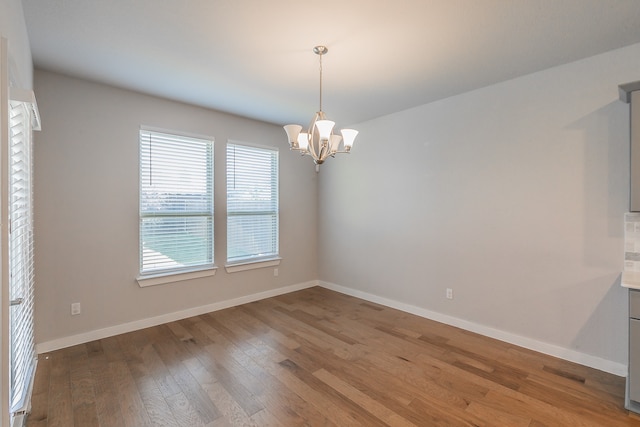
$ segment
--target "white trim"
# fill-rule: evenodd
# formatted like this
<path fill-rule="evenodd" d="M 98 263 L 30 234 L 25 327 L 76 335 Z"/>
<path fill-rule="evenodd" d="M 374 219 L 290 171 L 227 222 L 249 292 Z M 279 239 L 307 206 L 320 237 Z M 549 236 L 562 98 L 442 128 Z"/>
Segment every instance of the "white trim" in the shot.
<path fill-rule="evenodd" d="M 319 286 L 348 295 L 403 311 L 408 313 L 463 329 L 525 348 L 573 362 L 610 373 L 619 376 L 626 377 L 628 372 L 627 365 L 552 344 L 482 325 L 466 320 L 440 313 L 354 289 L 323 281 L 319 281 Z"/>
<path fill-rule="evenodd" d="M 319 286 L 316 280 L 297 284 L 274 289 L 219 302 L 166 314 L 109 327 L 60 338 L 36 344 L 36 352 L 40 354 L 88 342 L 171 322 L 220 310 L 268 298 L 316 286 Z"/>
<path fill-rule="evenodd" d="M 41 121 L 36 99 L 35 94 L 32 90 L 26 90 L 14 87 L 10 87 L 9 92 L 9 96 L 12 101 L 22 102 L 27 105 L 30 113 L 31 123 L 32 130 L 39 131 L 41 130 Z"/>
<path fill-rule="evenodd" d="M 10 425 L 9 409 L 10 391 L 10 380 L 9 376 L 10 368 L 9 356 L 10 352 L 9 287 L 8 264 L 8 220 L 9 216 L 7 207 L 9 182 L 8 167 L 0 167 L 0 281 L 0 425 Z M 6 158 L 9 143 L 8 110 L 9 103 L 8 92 L 9 85 L 8 48 L 8 40 L 0 34 L 0 157 L 8 165 Z"/>
<path fill-rule="evenodd" d="M 225 265 L 225 269 L 227 273 L 232 273 L 261 268 L 276 266 L 280 264 L 282 258 L 278 257 L 279 258 L 263 259 L 252 261 L 246 261 L 235 263 L 230 263 Z"/>
<path fill-rule="evenodd" d="M 320 286 L 331 290 L 413 314 L 425 318 L 447 324 L 522 347 L 607 372 L 619 376 L 626 377 L 627 373 L 626 365 L 558 346 L 489 327 L 458 318 L 375 295 L 324 281 L 310 281 L 202 306 L 145 319 L 48 341 L 36 344 L 36 352 L 40 354 L 104 338 L 195 316 L 228 308 L 300 290 L 316 286 Z"/>
<path fill-rule="evenodd" d="M 247 142 L 242 140 L 233 139 L 229 138 L 228 140 L 227 138 L 227 146 L 230 144 L 249 146 L 250 147 L 262 149 L 271 150 L 276 152 L 279 153 L 279 148 L 278 146 L 274 146 L 255 143 L 251 142 Z"/>
<path fill-rule="evenodd" d="M 215 138 L 211 136 L 202 134 L 187 132 L 180 130 L 170 129 L 158 127 L 144 125 L 140 125 L 139 130 L 144 131 L 162 133 L 177 136 L 183 136 L 189 138 L 200 139 L 210 141 L 215 144 Z"/>
<path fill-rule="evenodd" d="M 216 275 L 217 267 L 213 267 L 207 269 L 187 272 L 171 273 L 157 274 L 159 275 L 139 276 L 136 279 L 140 287 L 145 287 L 177 282 L 187 280 L 198 278 L 213 276 Z"/>

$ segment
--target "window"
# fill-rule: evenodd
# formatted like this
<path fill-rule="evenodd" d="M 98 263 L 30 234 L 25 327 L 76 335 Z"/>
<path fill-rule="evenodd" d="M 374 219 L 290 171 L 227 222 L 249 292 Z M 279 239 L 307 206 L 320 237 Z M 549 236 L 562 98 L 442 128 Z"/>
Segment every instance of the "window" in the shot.
<path fill-rule="evenodd" d="M 10 410 L 13 414 L 28 408 L 28 388 L 35 370 L 35 351 L 33 314 L 34 304 L 33 216 L 32 193 L 32 129 L 39 130 L 39 127 L 32 127 L 32 112 L 24 101 L 10 101 L 10 116 L 9 121 L 10 135 L 8 151 L 9 198 L 8 209 L 10 224 L 8 242 L 8 257 L 10 309 L 9 313 L 10 329 Z"/>
<path fill-rule="evenodd" d="M 227 147 L 227 264 L 239 264 L 273 259 L 278 257 L 278 224 L 279 220 L 278 193 L 278 149 L 245 144 L 228 142 Z"/>
<path fill-rule="evenodd" d="M 209 268 L 213 268 L 213 140 L 158 132 L 144 129 L 140 131 L 140 276 L 183 272 Z"/>

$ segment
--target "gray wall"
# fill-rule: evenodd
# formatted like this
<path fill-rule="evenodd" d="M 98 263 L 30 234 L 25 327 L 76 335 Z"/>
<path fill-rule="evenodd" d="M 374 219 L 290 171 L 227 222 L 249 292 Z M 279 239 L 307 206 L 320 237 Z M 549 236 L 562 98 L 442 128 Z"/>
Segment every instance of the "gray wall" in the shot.
<path fill-rule="evenodd" d="M 50 342 L 124 324 L 318 279 L 370 297 L 378 297 L 478 326 L 478 330 L 499 331 L 527 342 L 548 344 L 557 353 L 583 354 L 616 365 L 626 365 L 627 294 L 619 285 L 623 251 L 622 214 L 628 210 L 628 106 L 617 101 L 617 84 L 639 79 L 636 58 L 640 55 L 639 44 L 356 125 L 360 132 L 352 155 L 329 160 L 317 176 L 310 162 L 288 152 L 280 127 L 40 71 L 35 74 L 36 89 L 44 130 L 36 135 L 35 160 L 36 258 L 36 342 Z M 232 274 L 220 269 L 215 277 L 141 289 L 136 283 L 138 251 L 137 208 L 137 130 L 141 124 L 208 135 L 216 138 L 216 259 L 219 266 L 225 258 L 224 145 L 228 138 L 281 147 L 281 252 L 284 258 L 277 279 L 270 268 Z M 69 304 L 79 300 L 84 308 L 81 316 L 70 316 Z M 444 299 L 446 287 L 454 288 L 454 300 Z"/>
<path fill-rule="evenodd" d="M 285 134 L 281 127 L 72 78 L 53 73 L 35 70 L 35 85 L 42 121 L 42 131 L 35 135 L 35 178 L 36 342 L 40 344 L 88 333 L 84 338 L 92 338 L 91 332 L 141 320 L 306 282 L 317 279 L 317 176 L 311 162 L 289 152 Z M 135 279 L 138 273 L 138 133 L 140 124 L 215 137 L 215 262 L 223 268 L 226 255 L 225 144 L 228 139 L 280 147 L 280 251 L 282 258 L 278 277 L 274 277 L 273 267 L 229 274 L 221 267 L 215 276 L 144 288 L 140 288 Z M 82 302 L 82 315 L 70 316 L 71 302 Z"/>
<path fill-rule="evenodd" d="M 27 31 L 23 13 L 22 4 L 20 0 L 0 0 L 0 35 L 8 40 L 10 84 L 21 89 L 32 89 L 33 71 L 32 60 Z"/>
<path fill-rule="evenodd" d="M 519 78 L 451 98 L 355 125 L 360 132 L 350 158 L 329 162 L 319 178 L 319 203 L 320 279 L 330 285 L 346 288 L 357 294 L 390 300 L 467 326 L 544 347 L 557 354 L 587 355 L 591 361 L 601 359 L 621 369 L 627 361 L 627 292 L 619 286 L 623 252 L 623 213 L 628 210 L 629 153 L 628 106 L 617 100 L 617 84 L 640 79 L 640 45 L 633 46 Z M 445 288 L 454 289 L 454 300 L 445 299 Z"/>

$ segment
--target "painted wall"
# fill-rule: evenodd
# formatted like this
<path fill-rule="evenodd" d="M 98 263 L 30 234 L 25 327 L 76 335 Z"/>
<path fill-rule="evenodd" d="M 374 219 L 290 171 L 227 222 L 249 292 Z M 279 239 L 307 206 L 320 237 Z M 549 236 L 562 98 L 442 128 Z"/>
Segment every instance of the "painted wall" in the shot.
<path fill-rule="evenodd" d="M 319 279 L 352 291 L 393 301 L 489 330 L 500 331 L 521 343 L 541 343 L 574 354 L 581 354 L 621 366 L 627 363 L 627 292 L 619 286 L 623 248 L 622 218 L 628 207 L 628 106 L 617 100 L 617 84 L 640 79 L 636 59 L 640 53 L 640 44 L 611 52 L 356 125 L 360 132 L 352 155 L 329 160 L 317 176 L 310 162 L 288 152 L 280 127 L 41 71 L 35 73 L 36 91 L 44 129 L 36 135 L 35 159 L 36 295 L 36 342 L 44 343 L 141 320 Z M 222 268 L 215 277 L 141 289 L 135 282 L 138 266 L 137 214 L 138 174 L 137 130 L 141 124 L 208 135 L 216 138 L 216 262 L 221 267 L 225 256 L 224 143 L 231 138 L 281 147 L 281 253 L 284 258 L 277 279 L 270 268 L 227 275 Z M 70 317 L 70 303 L 82 302 L 83 315 Z M 454 300 L 445 300 L 445 288 L 454 289 Z"/>
<path fill-rule="evenodd" d="M 49 72 L 35 70 L 35 82 L 43 130 L 35 136 L 34 169 L 36 308 L 36 342 L 40 344 L 63 338 L 254 294 L 303 283 L 317 279 L 317 176 L 311 163 L 289 152 L 285 134 L 281 127 L 72 78 Z M 205 135 L 214 137 L 215 175 L 215 262 L 223 268 L 226 256 L 225 143 L 229 139 L 280 147 L 280 252 L 282 259 L 278 277 L 274 277 L 273 267 L 229 274 L 222 268 L 212 277 L 142 288 L 137 284 L 138 262 L 138 132 L 141 125 Z M 70 305 L 73 301 L 82 303 L 82 315 L 70 316 Z"/>
<path fill-rule="evenodd" d="M 20 0 L 0 0 L 0 35 L 8 40 L 10 79 L 11 77 L 10 85 L 24 89 L 32 89 L 33 69 L 31 53 L 26 26 L 23 14 L 22 4 Z"/>
<path fill-rule="evenodd" d="M 355 125 L 360 132 L 351 156 L 329 161 L 319 177 L 319 230 L 320 280 L 351 291 L 404 304 L 482 330 L 493 331 L 523 343 L 537 343 L 560 354 L 567 352 L 605 360 L 622 369 L 627 362 L 627 292 L 619 286 L 623 255 L 623 213 L 628 210 L 629 119 L 628 105 L 618 101 L 617 85 L 640 79 L 639 44 L 495 85 L 444 100 Z M 445 288 L 453 288 L 454 300 L 445 299 Z"/>

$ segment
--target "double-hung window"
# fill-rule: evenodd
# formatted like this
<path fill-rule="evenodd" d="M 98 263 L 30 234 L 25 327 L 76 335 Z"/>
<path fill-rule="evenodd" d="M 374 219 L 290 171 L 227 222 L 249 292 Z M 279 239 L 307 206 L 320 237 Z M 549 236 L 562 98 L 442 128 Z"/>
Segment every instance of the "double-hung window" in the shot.
<path fill-rule="evenodd" d="M 278 233 L 279 213 L 278 188 L 278 153 L 277 149 L 229 141 L 227 145 L 227 265 L 241 264 L 278 259 L 279 243 Z"/>
<path fill-rule="evenodd" d="M 185 272 L 212 268 L 214 263 L 213 244 L 214 229 L 213 192 L 213 140 L 209 139 L 161 132 L 143 129 L 139 133 L 140 155 L 140 270 L 141 277 Z"/>

